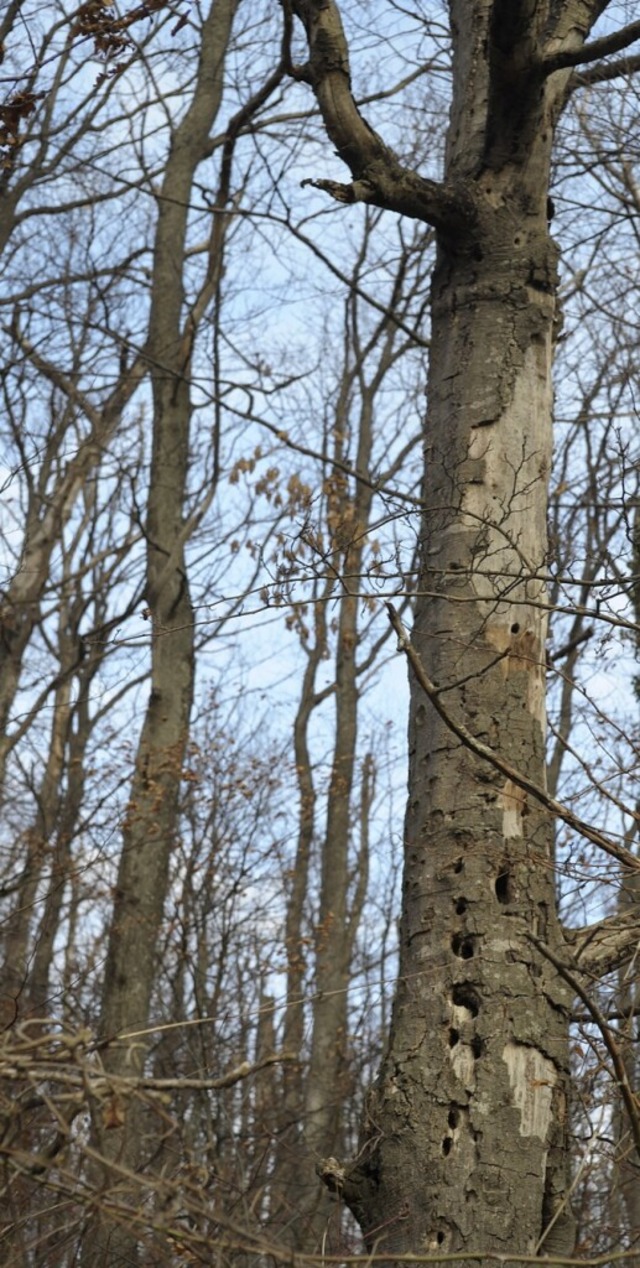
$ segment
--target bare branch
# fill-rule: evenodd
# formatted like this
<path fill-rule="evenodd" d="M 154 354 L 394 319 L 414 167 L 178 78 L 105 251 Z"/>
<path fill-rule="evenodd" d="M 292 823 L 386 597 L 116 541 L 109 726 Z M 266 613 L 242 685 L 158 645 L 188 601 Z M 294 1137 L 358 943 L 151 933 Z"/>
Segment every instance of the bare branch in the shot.
<path fill-rule="evenodd" d="M 564 937 L 571 944 L 575 961 L 583 972 L 596 978 L 621 967 L 632 959 L 640 946 L 640 923 L 637 908 L 631 907 L 624 915 L 617 912 L 594 924 L 577 929 L 564 929 Z"/>
<path fill-rule="evenodd" d="M 563 50 L 543 57 L 540 67 L 543 74 L 548 75 L 560 70 L 596 61 L 620 51 L 640 39 L 640 19 L 623 28 L 609 35 L 585 44 L 580 48 Z"/>
<path fill-rule="evenodd" d="M 640 1156 L 640 1118 L 634 1093 L 629 1083 L 623 1059 L 610 1027 L 594 1001 L 575 976 L 547 946 L 529 933 L 529 939 L 543 956 L 552 964 L 584 1004 L 592 1019 L 600 1031 L 611 1060 L 620 1092 L 627 1112 L 636 1149 Z"/>
<path fill-rule="evenodd" d="M 502 756 L 471 734 L 463 724 L 455 721 L 443 706 L 438 689 L 428 676 L 417 652 L 393 605 L 387 601 L 386 605 L 391 623 L 398 636 L 398 650 L 404 651 L 418 682 L 447 727 L 473 752 L 486 760 L 516 785 L 531 795 L 552 814 L 622 864 L 635 871 L 640 870 L 640 861 L 630 851 L 619 845 L 577 816 L 564 805 L 551 796 L 546 790 L 514 767 Z"/>
<path fill-rule="evenodd" d="M 633 56 L 625 57 L 612 62 L 601 62 L 584 71 L 577 71 L 571 76 L 566 91 L 567 97 L 579 89 L 611 81 L 620 77 L 630 75 L 640 69 L 640 54 L 634 54 Z"/>
<path fill-rule="evenodd" d="M 365 119 L 358 108 L 351 87 L 348 47 L 337 5 L 331 0 L 294 0 L 292 10 L 304 25 L 308 39 L 310 59 L 308 68 L 291 68 L 295 78 L 308 80 L 312 85 L 327 132 L 341 159 L 349 168 L 354 179 L 352 186 L 316 179 L 307 182 L 327 192 L 336 200 L 347 203 L 364 202 L 410 216 L 450 232 L 462 224 L 468 225 L 474 215 L 473 203 L 469 194 L 421 177 L 416 171 L 405 167 Z"/>

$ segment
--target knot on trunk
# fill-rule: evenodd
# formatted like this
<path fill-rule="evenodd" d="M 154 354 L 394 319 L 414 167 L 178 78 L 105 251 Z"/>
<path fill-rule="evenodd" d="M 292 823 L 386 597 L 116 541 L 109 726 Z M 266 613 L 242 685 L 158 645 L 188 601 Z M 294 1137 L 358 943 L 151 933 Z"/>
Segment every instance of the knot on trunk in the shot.
<path fill-rule="evenodd" d="M 316 1165 L 316 1173 L 329 1192 L 333 1194 L 345 1203 L 362 1229 L 366 1241 L 366 1230 L 377 1223 L 376 1184 L 375 1167 L 371 1166 L 371 1156 L 341 1163 L 333 1156 L 320 1160 Z"/>

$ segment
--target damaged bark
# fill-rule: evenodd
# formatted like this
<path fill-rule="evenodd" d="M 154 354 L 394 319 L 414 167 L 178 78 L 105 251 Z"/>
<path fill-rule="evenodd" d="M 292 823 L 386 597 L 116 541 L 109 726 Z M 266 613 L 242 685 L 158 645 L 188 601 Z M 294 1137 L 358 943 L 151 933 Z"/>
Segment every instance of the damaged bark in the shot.
<path fill-rule="evenodd" d="M 555 805 L 545 795 L 546 494 L 552 451 L 552 358 L 557 326 L 557 247 L 548 233 L 547 208 L 553 131 L 566 96 L 568 74 L 603 4 L 450 0 L 454 88 L 442 184 L 405 170 L 363 119 L 351 96 L 347 49 L 335 4 L 303 0 L 293 6 L 309 37 L 310 62 L 301 75 L 312 84 L 330 137 L 352 174 L 352 186 L 314 180 L 339 202 L 368 201 L 422 219 L 437 230 L 438 256 L 431 289 L 431 339 L 423 496 L 422 555 L 411 645 L 433 688 L 429 693 L 411 672 L 410 761 L 399 976 L 388 1048 L 367 1105 L 357 1160 L 349 1165 L 329 1157 L 317 1169 L 328 1189 L 342 1195 L 360 1223 L 367 1247 L 380 1253 L 448 1253 L 571 1254 L 576 1236 L 570 1201 L 567 1107 L 569 1087 L 568 1032 L 573 990 L 556 965 L 597 954 L 606 964 L 612 930 L 582 931 L 567 942 L 556 913 L 552 847 Z M 618 927 L 616 951 L 630 955 L 631 932 Z"/>
<path fill-rule="evenodd" d="M 370 1100 L 360 1168 L 368 1182 L 364 1235 L 372 1228 L 371 1207 L 386 1213 L 385 1249 L 533 1253 L 550 1240 L 555 1253 L 572 1249 L 573 1227 L 567 1198 L 568 988 L 527 938 L 531 932 L 562 953 L 564 940 L 556 918 L 551 851 L 552 819 L 523 789 L 469 751 L 414 684 L 410 729 L 410 766 L 400 972 L 389 1050 Z M 417 601 L 412 641 L 451 716 L 537 783 L 545 785 L 544 651 L 546 631 L 543 576 L 546 550 L 546 487 L 551 455 L 551 359 L 554 313 L 555 248 L 548 238 L 543 206 L 522 207 L 519 168 L 509 184 L 486 174 L 478 184 L 478 228 L 461 250 L 443 245 L 433 282 L 432 337 L 421 588 L 430 595 Z M 543 188 L 549 153 L 540 144 L 537 162 Z M 420 1157 L 420 1168 L 406 1166 L 407 1149 Z"/>

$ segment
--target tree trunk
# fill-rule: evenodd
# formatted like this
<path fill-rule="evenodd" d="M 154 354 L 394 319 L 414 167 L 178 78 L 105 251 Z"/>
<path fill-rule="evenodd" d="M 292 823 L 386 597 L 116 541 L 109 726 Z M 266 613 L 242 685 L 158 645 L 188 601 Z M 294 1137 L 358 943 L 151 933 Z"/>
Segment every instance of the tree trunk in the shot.
<path fill-rule="evenodd" d="M 546 80 L 540 62 L 548 47 L 574 46 L 589 7 L 553 18 L 546 5 L 454 2 L 450 6 L 454 60 L 452 105 L 442 185 L 436 185 L 407 170 L 362 119 L 350 93 L 346 45 L 335 5 L 298 4 L 309 37 L 314 87 L 331 138 L 353 174 L 352 186 L 314 182 L 344 203 L 362 199 L 428 220 L 438 232 L 438 255 L 431 292 L 431 337 L 421 562 L 412 642 L 448 716 L 542 787 L 545 782 L 546 509 L 552 442 L 552 364 L 558 255 L 546 225 L 551 144 L 564 84 L 563 73 Z M 574 1226 L 568 1195 L 567 1093 L 570 992 L 530 940 L 531 936 L 560 956 L 565 946 L 556 913 L 551 851 L 552 821 L 524 792 L 457 739 L 414 677 L 411 682 L 410 761 L 399 979 L 388 1050 L 369 1100 L 357 1162 L 344 1170 L 328 1159 L 323 1172 L 328 1187 L 341 1190 L 359 1221 L 368 1246 L 384 1252 L 565 1253 L 573 1250 Z"/>
<path fill-rule="evenodd" d="M 190 197 L 195 171 L 208 152 L 210 132 L 222 98 L 224 63 L 238 0 L 212 5 L 203 25 L 198 76 L 190 105 L 174 132 L 159 202 L 147 351 L 152 369 L 154 416 L 147 521 L 147 602 L 151 628 L 151 688 L 137 753 L 121 852 L 106 964 L 101 1015 L 101 1033 L 108 1043 L 104 1064 L 113 1073 L 140 1072 L 144 1061 L 145 1046 L 127 1040 L 127 1031 L 143 1030 L 148 1023 L 156 966 L 156 948 L 166 900 L 170 857 L 178 828 L 179 795 L 192 701 L 195 662 L 193 624 L 185 550 L 188 526 L 184 518 L 189 462 L 191 407 L 190 373 L 192 346 L 197 327 L 194 311 L 184 321 L 183 265 Z M 118 1183 L 124 1210 L 122 1222 L 100 1217 L 84 1245 L 85 1265 L 136 1263 L 139 1249 L 135 1230 L 126 1223 L 127 1202 L 134 1215 L 138 1201 L 134 1175 L 153 1149 L 154 1124 L 134 1102 L 118 1127 L 96 1115 L 95 1128 L 101 1153 L 110 1165 L 103 1175 L 109 1184 Z"/>
<path fill-rule="evenodd" d="M 529 932 L 557 950 L 562 939 L 555 915 L 554 878 L 549 864 L 552 823 L 520 790 L 468 751 L 437 716 L 416 680 L 411 682 L 410 763 L 400 974 L 388 1053 L 369 1105 L 368 1147 L 358 1173 L 367 1193 L 358 1212 L 369 1241 L 399 1250 L 534 1252 L 566 1196 L 567 1028 L 570 1001 L 566 990 L 526 939 Z M 513 209 L 487 206 L 477 248 L 462 252 L 442 243 L 434 283 L 423 567 L 412 640 L 449 713 L 541 785 L 545 770 L 544 717 L 545 634 L 544 589 L 546 484 L 551 452 L 551 360 L 554 260 L 542 209 L 514 218 Z M 542 1244 L 546 1252 L 572 1249 L 572 1221 L 566 1207 Z"/>

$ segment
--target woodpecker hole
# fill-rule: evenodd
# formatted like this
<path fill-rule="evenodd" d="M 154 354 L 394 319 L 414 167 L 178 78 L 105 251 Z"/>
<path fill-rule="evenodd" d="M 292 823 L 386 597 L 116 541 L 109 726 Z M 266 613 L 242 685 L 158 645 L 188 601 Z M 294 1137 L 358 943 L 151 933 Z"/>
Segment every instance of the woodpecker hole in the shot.
<path fill-rule="evenodd" d="M 477 1017 L 480 1008 L 478 996 L 473 988 L 469 983 L 456 983 L 452 989 L 452 1003 L 457 1007 L 463 1007 L 467 1009 L 473 1018 Z"/>
<path fill-rule="evenodd" d="M 455 909 L 457 915 L 462 915 L 466 912 L 467 908 L 467 902 L 465 898 L 461 897 L 457 899 Z"/>
<path fill-rule="evenodd" d="M 459 1117 L 457 1109 L 451 1108 L 448 1115 L 448 1125 L 452 1130 L 456 1128 L 458 1124 Z"/>
<path fill-rule="evenodd" d="M 454 865 L 453 871 L 457 874 L 461 873 L 464 869 L 464 860 L 461 858 L 459 858 Z"/>
<path fill-rule="evenodd" d="M 495 892 L 499 903 L 504 904 L 508 904 L 511 900 L 511 880 L 509 871 L 505 869 L 497 877 L 495 883 Z"/>
<path fill-rule="evenodd" d="M 473 938 L 457 933 L 452 936 L 451 944 L 453 952 L 458 958 L 465 959 L 472 959 L 474 954 Z"/>
<path fill-rule="evenodd" d="M 449 1047 L 454 1048 L 458 1043 L 460 1038 L 459 1031 L 455 1028 L 449 1028 Z"/>
<path fill-rule="evenodd" d="M 443 1137 L 442 1146 L 442 1152 L 445 1157 L 449 1155 L 452 1147 L 452 1140 L 450 1136 Z"/>

